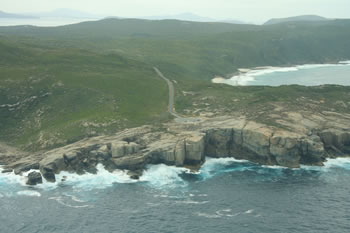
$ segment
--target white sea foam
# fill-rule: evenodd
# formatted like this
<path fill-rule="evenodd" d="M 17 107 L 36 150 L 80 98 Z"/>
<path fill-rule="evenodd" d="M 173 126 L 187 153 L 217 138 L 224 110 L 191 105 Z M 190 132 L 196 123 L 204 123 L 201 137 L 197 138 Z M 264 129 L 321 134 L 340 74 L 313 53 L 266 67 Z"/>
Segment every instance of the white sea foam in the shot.
<path fill-rule="evenodd" d="M 217 214 L 211 214 L 200 212 L 196 212 L 195 214 L 200 217 L 211 218 L 220 218 L 223 217 Z"/>
<path fill-rule="evenodd" d="M 324 163 L 325 166 L 323 167 L 328 168 L 340 168 L 349 169 L 350 171 L 350 158 L 337 158 L 335 159 L 328 159 L 327 162 Z"/>
<path fill-rule="evenodd" d="M 215 78 L 213 79 L 213 83 L 225 83 L 229 85 L 238 86 L 243 86 L 247 85 L 251 82 L 255 81 L 256 77 L 268 74 L 283 72 L 295 72 L 300 70 L 311 69 L 326 67 L 334 67 L 339 66 L 350 65 L 350 61 L 342 61 L 336 64 L 309 64 L 301 65 L 290 67 L 274 67 L 268 66 L 264 67 L 260 67 L 252 69 L 243 69 L 244 71 L 239 74 L 234 76 L 229 79 L 224 79 L 226 80 Z"/>
<path fill-rule="evenodd" d="M 27 196 L 36 197 L 40 197 L 41 195 L 39 192 L 30 190 L 25 190 L 21 191 L 18 191 L 17 193 L 18 195 Z"/>
<path fill-rule="evenodd" d="M 216 214 L 220 216 L 229 217 L 235 217 L 241 214 L 240 212 L 236 213 L 232 213 L 232 209 L 222 209 L 224 210 L 220 210 L 216 211 Z"/>
<path fill-rule="evenodd" d="M 142 176 L 140 177 L 140 181 L 146 182 L 154 187 L 159 188 L 164 187 L 168 187 L 172 188 L 180 186 L 186 186 L 187 182 L 183 180 L 179 175 L 185 172 L 190 172 L 189 169 L 176 167 L 174 166 L 169 166 L 162 164 L 158 164 L 160 165 L 152 165 L 148 166 L 146 170 L 144 171 Z"/>
<path fill-rule="evenodd" d="M 250 214 L 254 212 L 254 209 L 252 209 L 245 211 L 244 214 Z"/>
<path fill-rule="evenodd" d="M 92 207 L 94 206 L 86 205 L 74 205 L 70 204 L 66 201 L 64 197 L 60 196 L 56 197 L 51 197 L 47 199 L 52 200 L 54 200 L 58 202 L 60 204 L 67 207 L 74 208 L 85 208 Z"/>
<path fill-rule="evenodd" d="M 118 170 L 111 173 L 104 168 L 102 164 L 97 164 L 97 174 L 92 174 L 88 173 L 81 175 L 75 174 L 77 173 L 62 172 L 56 176 L 57 182 L 53 185 L 67 184 L 72 186 L 76 189 L 88 190 L 97 189 L 102 189 L 111 186 L 116 183 L 134 183 L 138 181 L 132 179 L 128 176 L 126 171 Z M 46 185 L 42 185 L 47 188 L 50 188 L 50 183 L 48 187 L 46 183 Z"/>
<path fill-rule="evenodd" d="M 47 182 L 44 178 L 42 183 L 35 186 L 39 189 L 50 190 L 54 189 L 63 184 L 71 185 L 75 189 L 89 190 L 94 189 L 102 189 L 109 186 L 113 185 L 115 183 L 133 183 L 138 181 L 132 179 L 128 176 L 126 171 L 117 170 L 111 173 L 104 169 L 103 165 L 99 164 L 97 167 L 97 174 L 89 174 L 79 175 L 75 173 L 62 172 L 56 176 L 56 183 Z M 21 175 L 15 175 L 14 172 L 10 173 L 0 173 L 0 181 L 7 184 L 26 186 L 26 177 L 30 172 L 35 171 L 40 172 L 37 170 L 29 170 L 31 171 L 25 172 Z"/>
<path fill-rule="evenodd" d="M 187 204 L 185 205 L 191 204 L 200 205 L 205 204 L 210 202 L 208 201 L 200 201 L 188 200 L 185 200 L 181 201 L 175 201 L 176 204 Z"/>

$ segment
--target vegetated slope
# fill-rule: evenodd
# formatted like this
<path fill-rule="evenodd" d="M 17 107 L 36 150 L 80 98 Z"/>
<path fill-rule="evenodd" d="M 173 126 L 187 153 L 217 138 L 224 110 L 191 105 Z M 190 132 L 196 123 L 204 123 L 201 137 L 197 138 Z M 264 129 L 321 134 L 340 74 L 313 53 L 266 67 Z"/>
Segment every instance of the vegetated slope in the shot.
<path fill-rule="evenodd" d="M 154 72 L 151 68 L 140 62 L 132 60 L 116 55 L 102 55 L 78 49 L 55 49 L 49 50 L 29 48 L 22 44 L 16 44 L 15 48 L 12 43 L 2 40 L 0 44 L 0 51 L 1 55 L 0 66 L 0 140 L 7 141 L 33 149 L 53 147 L 74 141 L 90 135 L 113 132 L 125 128 L 161 120 L 162 114 L 166 115 L 168 90 L 166 86 Z"/>
<path fill-rule="evenodd" d="M 282 23 L 293 22 L 302 21 L 306 22 L 315 21 L 325 21 L 330 20 L 330 19 L 316 15 L 300 15 L 302 16 L 298 16 L 283 18 L 275 18 L 271 19 L 264 23 L 264 25 L 269 25 Z"/>
<path fill-rule="evenodd" d="M 19 26 L 15 27 L 0 27 L 0 35 L 11 36 L 11 40 L 19 40 L 31 46 L 42 48 L 80 48 L 105 54 L 112 53 L 142 61 L 152 66 L 157 65 L 164 72 L 169 74 L 172 78 L 180 80 L 196 79 L 209 80 L 215 75 L 220 75 L 224 76 L 237 70 L 237 68 L 267 65 L 282 65 L 330 62 L 350 58 L 350 20 L 336 20 L 320 22 L 296 22 L 266 26 L 246 25 L 237 25 L 221 23 L 203 23 L 172 20 L 165 20 L 157 21 L 130 19 L 107 19 L 99 21 L 49 28 Z"/>
<path fill-rule="evenodd" d="M 128 127 L 166 120 L 168 93 L 166 85 L 153 71 L 152 67 L 157 66 L 167 78 L 174 80 L 178 98 L 182 100 L 182 90 L 189 92 L 208 85 L 211 78 L 217 75 L 227 76 L 238 68 L 268 65 L 291 65 L 295 64 L 333 62 L 350 59 L 350 20 L 339 20 L 320 22 L 296 22 L 265 26 L 186 22 L 173 20 L 155 21 L 130 19 L 126 20 L 107 19 L 103 20 L 51 28 L 26 26 L 0 27 L 0 107 L 0 139 L 33 149 L 53 147 L 91 135 L 111 132 Z M 176 108 L 184 110 L 190 104 L 185 101 L 176 101 Z M 246 91 L 241 93 L 249 100 L 254 101 Z M 234 91 L 234 87 L 227 87 L 223 93 Z M 219 90 L 216 85 L 209 85 L 214 90 Z M 212 91 L 214 96 L 221 92 Z"/>

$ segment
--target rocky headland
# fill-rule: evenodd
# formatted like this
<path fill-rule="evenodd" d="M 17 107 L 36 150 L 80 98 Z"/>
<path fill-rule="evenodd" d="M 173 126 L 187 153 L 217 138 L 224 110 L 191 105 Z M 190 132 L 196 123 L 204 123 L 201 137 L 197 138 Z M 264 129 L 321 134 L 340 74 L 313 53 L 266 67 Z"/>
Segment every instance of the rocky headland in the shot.
<path fill-rule="evenodd" d="M 205 157 L 233 157 L 237 159 L 243 159 L 266 165 L 275 165 L 298 169 L 302 164 L 309 165 L 322 166 L 324 161 L 329 158 L 350 156 L 350 115 L 327 111 L 321 113 L 299 112 L 284 112 L 283 116 L 270 116 L 279 126 L 273 124 L 269 125 L 250 120 L 243 116 L 226 116 L 210 118 L 201 118 L 200 121 L 183 123 L 175 122 L 169 123 L 159 126 L 144 126 L 136 128 L 128 129 L 111 136 L 101 136 L 90 138 L 49 151 L 34 153 L 27 153 L 2 145 L 0 160 L 0 164 L 5 165 L 3 172 L 13 172 L 19 175 L 34 168 L 41 171 L 29 173 L 27 184 L 36 184 L 41 182 L 40 173 L 48 182 L 56 182 L 55 175 L 63 171 L 75 172 L 79 174 L 90 173 L 95 173 L 97 164 L 103 164 L 106 169 L 110 171 L 117 169 L 127 170 L 131 178 L 138 179 L 147 164 L 157 164 L 161 163 L 194 169 L 198 169 L 205 161 Z"/>

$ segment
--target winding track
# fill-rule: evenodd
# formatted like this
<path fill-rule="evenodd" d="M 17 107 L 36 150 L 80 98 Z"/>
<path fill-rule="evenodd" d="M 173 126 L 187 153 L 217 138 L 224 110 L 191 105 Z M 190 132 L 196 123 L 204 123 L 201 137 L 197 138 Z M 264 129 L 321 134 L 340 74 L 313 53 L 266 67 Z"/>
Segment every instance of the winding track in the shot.
<path fill-rule="evenodd" d="M 169 90 L 169 96 L 168 111 L 170 114 L 177 118 L 183 118 L 177 114 L 174 108 L 174 92 L 174 87 L 173 83 L 162 74 L 158 68 L 154 67 L 153 68 L 158 75 L 167 82 Z"/>
<path fill-rule="evenodd" d="M 158 75 L 164 80 L 167 82 L 169 90 L 169 96 L 168 111 L 171 115 L 175 117 L 175 121 L 178 123 L 188 123 L 199 122 L 200 120 L 200 118 L 187 117 L 183 117 L 177 114 L 174 107 L 174 98 L 175 100 L 174 94 L 175 96 L 174 86 L 172 82 L 163 75 L 157 67 L 153 67 L 153 68 Z"/>

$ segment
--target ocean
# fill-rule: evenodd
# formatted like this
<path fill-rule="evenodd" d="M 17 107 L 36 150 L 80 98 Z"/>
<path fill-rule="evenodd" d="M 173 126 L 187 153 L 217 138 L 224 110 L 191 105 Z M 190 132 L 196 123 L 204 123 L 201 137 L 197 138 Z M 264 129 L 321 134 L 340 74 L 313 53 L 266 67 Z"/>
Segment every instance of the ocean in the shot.
<path fill-rule="evenodd" d="M 54 184 L 46 183 L 33 187 L 24 185 L 25 180 L 13 174 L 0 174 L 0 232 L 8 233 L 13 232 L 95 232 L 236 232 L 333 232 L 350 232 L 350 204 L 349 200 L 350 186 L 350 158 L 329 159 L 324 167 L 303 166 L 299 169 L 290 169 L 279 167 L 263 166 L 246 161 L 241 161 L 230 158 L 208 158 L 198 173 L 191 173 L 188 169 L 162 165 L 150 165 L 138 181 L 130 180 L 124 171 L 108 172 L 99 164 L 97 175 L 86 174 L 81 176 L 64 172 L 58 175 L 58 182 Z"/>
<path fill-rule="evenodd" d="M 0 26 L 9 26 L 26 25 L 37 26 L 46 27 L 61 26 L 70 24 L 74 24 L 87 21 L 95 21 L 99 19 L 91 18 L 68 18 L 48 17 L 43 17 L 41 18 L 35 18 L 31 19 L 31 18 L 26 19 L 8 18 L 0 18 Z"/>
<path fill-rule="evenodd" d="M 307 86 L 314 86 L 326 84 L 344 85 L 349 86 L 350 84 L 350 61 L 344 61 L 337 64 L 316 64 L 304 65 L 289 67 L 262 67 L 255 69 L 246 70 L 246 71 L 229 79 L 223 80 L 219 80 L 219 83 L 224 83 L 235 86 L 259 85 L 275 86 L 297 84 Z"/>

